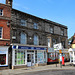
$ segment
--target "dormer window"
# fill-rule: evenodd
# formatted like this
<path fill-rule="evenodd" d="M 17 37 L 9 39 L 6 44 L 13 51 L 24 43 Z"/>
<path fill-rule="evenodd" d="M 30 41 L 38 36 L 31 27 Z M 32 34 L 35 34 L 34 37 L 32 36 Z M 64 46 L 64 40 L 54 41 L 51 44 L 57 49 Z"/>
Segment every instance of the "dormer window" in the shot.
<path fill-rule="evenodd" d="M 36 23 L 34 23 L 34 29 L 38 29 L 38 24 Z"/>
<path fill-rule="evenodd" d="M 21 25 L 23 26 L 27 26 L 27 20 L 25 20 L 21 19 Z"/>
<path fill-rule="evenodd" d="M 3 16 L 3 9 L 0 9 L 0 16 Z"/>

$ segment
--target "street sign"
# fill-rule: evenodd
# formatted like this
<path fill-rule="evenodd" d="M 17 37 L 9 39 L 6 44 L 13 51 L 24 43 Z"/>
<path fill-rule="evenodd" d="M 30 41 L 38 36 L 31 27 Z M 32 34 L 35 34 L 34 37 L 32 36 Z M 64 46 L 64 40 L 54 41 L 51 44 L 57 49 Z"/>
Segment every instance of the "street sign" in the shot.
<path fill-rule="evenodd" d="M 54 45 L 54 50 L 59 50 L 63 48 L 62 44 L 60 43 Z"/>

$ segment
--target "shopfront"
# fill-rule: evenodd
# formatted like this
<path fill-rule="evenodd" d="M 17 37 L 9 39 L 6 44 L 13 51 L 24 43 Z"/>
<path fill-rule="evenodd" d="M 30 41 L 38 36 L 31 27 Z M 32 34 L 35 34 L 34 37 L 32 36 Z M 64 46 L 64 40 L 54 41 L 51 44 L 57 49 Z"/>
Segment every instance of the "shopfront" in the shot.
<path fill-rule="evenodd" d="M 4 46 L 0 46 L 0 67 L 3 67 L 8 66 L 8 49 L 9 47 Z"/>
<path fill-rule="evenodd" d="M 54 48 L 48 48 L 47 55 L 48 59 L 47 60 L 48 65 L 49 64 L 53 63 L 58 62 L 59 56 L 58 52 L 56 52 L 55 53 Z"/>
<path fill-rule="evenodd" d="M 18 66 L 16 67 L 21 66 L 35 66 L 37 64 L 42 64 L 47 63 L 47 56 L 46 51 L 46 47 L 41 47 L 27 46 L 23 46 L 15 45 L 13 46 L 12 47 L 12 66 L 14 67 Z"/>

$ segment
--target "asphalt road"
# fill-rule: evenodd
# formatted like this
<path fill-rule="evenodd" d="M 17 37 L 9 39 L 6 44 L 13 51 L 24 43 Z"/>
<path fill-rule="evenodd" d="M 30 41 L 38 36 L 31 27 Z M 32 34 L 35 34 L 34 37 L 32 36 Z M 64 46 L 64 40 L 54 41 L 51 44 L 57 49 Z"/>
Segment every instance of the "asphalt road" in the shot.
<path fill-rule="evenodd" d="M 55 71 L 57 70 L 53 71 L 55 70 L 51 71 L 47 70 L 49 71 L 46 71 L 36 72 L 30 73 L 18 74 L 19 75 L 75 75 L 75 70 L 59 70 Z"/>

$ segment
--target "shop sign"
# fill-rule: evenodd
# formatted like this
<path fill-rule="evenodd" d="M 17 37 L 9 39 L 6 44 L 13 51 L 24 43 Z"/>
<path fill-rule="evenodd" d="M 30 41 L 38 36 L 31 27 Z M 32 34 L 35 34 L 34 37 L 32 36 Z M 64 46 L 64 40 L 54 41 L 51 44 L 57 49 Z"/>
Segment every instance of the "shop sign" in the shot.
<path fill-rule="evenodd" d="M 61 43 L 56 44 L 54 46 L 54 50 L 59 50 L 63 48 Z"/>
<path fill-rule="evenodd" d="M 6 54 L 6 51 L 0 51 L 0 54 Z"/>
<path fill-rule="evenodd" d="M 54 48 L 48 48 L 48 52 L 54 52 Z"/>
<path fill-rule="evenodd" d="M 46 48 L 40 47 L 35 47 L 23 46 L 14 46 L 11 48 L 16 49 L 24 49 L 35 50 L 46 50 Z"/>

